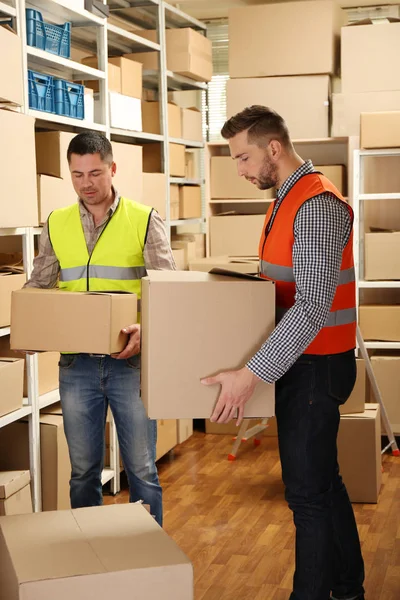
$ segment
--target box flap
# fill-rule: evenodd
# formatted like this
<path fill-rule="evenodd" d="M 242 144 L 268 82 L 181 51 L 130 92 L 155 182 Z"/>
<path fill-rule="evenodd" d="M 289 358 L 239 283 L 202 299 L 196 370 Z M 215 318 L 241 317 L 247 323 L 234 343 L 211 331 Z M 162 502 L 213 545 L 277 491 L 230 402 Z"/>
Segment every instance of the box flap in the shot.
<path fill-rule="evenodd" d="M 362 420 L 368 419 L 368 420 L 376 418 L 379 412 L 380 408 L 380 404 L 366 403 L 365 406 L 365 411 L 362 413 L 350 413 L 345 415 L 341 415 L 341 419 L 364 419 Z"/>
<path fill-rule="evenodd" d="M 352 27 L 362 25 L 379 25 L 391 23 L 396 23 L 400 22 L 400 19 L 395 17 L 387 17 L 383 18 L 375 19 L 370 18 L 366 18 L 359 21 L 353 22 L 348 24 L 349 27 Z"/>
<path fill-rule="evenodd" d="M 8 498 L 29 484 L 30 480 L 30 473 L 27 469 L 23 471 L 0 471 L 0 499 L 4 499 Z"/>
<path fill-rule="evenodd" d="M 228 270 L 222 268 L 216 267 L 210 270 L 210 274 L 221 275 L 221 276 L 241 279 L 261 281 L 264 282 L 268 282 L 272 284 L 275 282 L 260 277 L 260 276 Z"/>
<path fill-rule="evenodd" d="M 24 360 L 20 358 L 6 357 L 0 357 L 0 369 L 2 366 L 6 366 L 13 363 Z"/>

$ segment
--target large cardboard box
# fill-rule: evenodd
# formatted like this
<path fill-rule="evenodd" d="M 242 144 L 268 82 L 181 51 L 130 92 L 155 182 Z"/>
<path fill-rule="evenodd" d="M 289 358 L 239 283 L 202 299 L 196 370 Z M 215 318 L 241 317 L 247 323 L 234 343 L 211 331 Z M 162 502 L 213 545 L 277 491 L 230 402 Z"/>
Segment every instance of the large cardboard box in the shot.
<path fill-rule="evenodd" d="M 352 503 L 377 503 L 382 480 L 381 465 L 381 436 L 380 407 L 376 404 L 366 404 L 364 413 L 345 415 L 341 416 L 338 437 L 338 458 L 341 474 Z"/>
<path fill-rule="evenodd" d="M 19 359 L 8 357 L 0 357 L 0 416 L 10 413 L 21 408 L 23 401 L 23 383 L 24 361 Z"/>
<path fill-rule="evenodd" d="M 227 81 L 227 114 L 228 118 L 241 111 L 246 107 L 255 104 L 266 105 L 271 107 L 285 119 L 292 139 L 316 139 L 329 137 L 330 133 L 329 122 L 330 78 L 326 74 L 310 76 L 282 77 L 271 77 L 247 79 L 232 79 Z M 310 4 L 319 4 L 319 2 L 310 2 Z M 294 3 L 299 6 L 304 3 Z M 287 3 L 280 6 L 289 6 Z M 265 61 L 265 54 L 262 60 Z"/>
<path fill-rule="evenodd" d="M 142 178 L 143 186 L 142 203 L 155 209 L 164 221 L 166 218 L 166 175 L 162 173 L 143 173 Z"/>
<path fill-rule="evenodd" d="M 149 417 L 158 419 L 181 418 L 210 418 L 217 399 L 220 386 L 205 386 L 200 383 L 201 378 L 224 370 L 242 367 L 268 337 L 275 325 L 275 289 L 273 283 L 261 280 L 251 280 L 186 271 L 150 271 L 142 281 L 142 399 Z M 245 409 L 245 416 L 270 416 L 274 414 L 274 386 L 260 383 Z M 174 330 L 173 342 L 169 332 Z"/>
<path fill-rule="evenodd" d="M 8 516 L 32 513 L 32 503 L 30 485 L 30 472 L 26 470 L 24 471 L 4 471 L 0 472 L 0 516 Z"/>
<path fill-rule="evenodd" d="M 362 336 L 366 340 L 393 341 L 400 341 L 400 304 L 396 305 L 364 305 L 359 307 L 359 324 Z"/>
<path fill-rule="evenodd" d="M 198 81 L 210 81 L 212 77 L 212 45 L 211 41 L 201 34 L 190 28 L 184 28 L 180 29 L 166 29 L 166 51 L 167 69 Z M 135 60 L 142 62 L 144 69 L 153 69 L 158 70 L 159 66 L 158 61 L 159 53 L 155 52 L 135 53 Z M 157 42 L 157 32 L 153 30 L 151 31 L 140 31 L 140 35 L 151 41 Z"/>
<path fill-rule="evenodd" d="M 261 77 L 285 75 L 332 74 L 337 73 L 339 62 L 339 51 L 340 29 L 345 23 L 345 14 L 334 1 L 304 1 L 271 4 L 254 7 L 232 8 L 229 13 L 229 73 L 231 78 L 250 77 Z M 267 106 L 274 106 L 271 102 Z"/>
<path fill-rule="evenodd" d="M 26 274 L 0 273 L 0 327 L 5 327 L 10 325 L 11 321 L 11 302 L 12 292 L 22 288 L 26 281 Z"/>
<path fill-rule="evenodd" d="M 0 101 L 22 106 L 24 102 L 23 95 L 23 76 L 22 55 L 21 38 L 15 34 L 15 32 L 9 30 L 4 27 L 0 27 L 0 52 L 3 58 L 0 62 Z"/>
<path fill-rule="evenodd" d="M 141 100 L 130 96 L 119 94 L 115 92 L 109 92 L 109 104 L 110 124 L 111 128 L 142 132 L 142 123 Z M 100 100 L 97 96 L 95 99 L 95 122 L 101 122 L 101 105 Z"/>
<path fill-rule="evenodd" d="M 160 121 L 160 102 L 148 102 L 142 101 L 142 115 L 143 131 L 148 133 L 161 134 Z M 167 107 L 168 129 L 168 136 L 174 138 L 182 138 L 181 110 L 176 104 L 168 103 Z"/>
<path fill-rule="evenodd" d="M 193 419 L 180 419 L 176 421 L 177 423 L 177 443 L 180 444 L 184 442 L 188 439 L 193 435 Z"/>
<path fill-rule="evenodd" d="M 71 469 L 67 444 L 64 432 L 62 416 L 53 414 L 40 414 L 40 448 L 42 495 L 42 507 L 44 511 L 62 510 L 70 508 L 69 485 Z M 27 421 L 20 421 L 11 424 L 4 428 L 0 429 L 0 469 L 7 470 L 14 470 L 29 469 L 29 426 Z"/>
<path fill-rule="evenodd" d="M 400 22 L 393 23 L 365 24 L 361 22 L 342 28 L 341 39 L 341 67 L 342 89 L 343 93 L 362 92 L 387 91 L 400 90 L 400 72 L 393 67 L 390 57 L 400 55 Z"/>
<path fill-rule="evenodd" d="M 190 260 L 189 265 L 189 270 L 194 271 L 209 272 L 214 268 L 220 268 L 239 273 L 258 274 L 259 270 L 258 260 L 253 260 L 255 261 L 234 259 L 227 256 L 211 256 L 206 258 Z"/>
<path fill-rule="evenodd" d="M 178 441 L 177 430 L 177 420 L 173 419 L 169 419 L 165 420 L 157 420 L 157 435 L 156 456 L 156 460 L 157 460 L 166 454 L 177 445 Z"/>
<path fill-rule="evenodd" d="M 109 354 L 121 352 L 126 345 L 127 335 L 121 332 L 122 328 L 137 322 L 137 294 L 65 292 L 57 289 L 49 290 L 26 288 L 13 293 L 12 301 L 11 344 L 12 349 L 35 351 L 81 352 L 86 353 Z"/>
<path fill-rule="evenodd" d="M 118 93 L 122 93 L 121 84 L 121 68 L 119 64 L 109 59 L 108 62 L 108 90 L 113 91 Z M 84 58 L 80 61 L 85 65 L 97 69 L 98 67 L 98 61 L 97 56 L 89 56 Z M 99 80 L 89 80 L 85 82 L 85 86 L 91 89 L 95 92 L 99 92 Z"/>
<path fill-rule="evenodd" d="M 361 113 L 377 112 L 382 111 L 398 111 L 400 104 L 400 90 L 398 91 L 383 91 L 359 93 L 334 93 L 332 96 L 332 137 L 360 136 L 360 123 Z"/>
<path fill-rule="evenodd" d="M 143 146 L 143 168 L 144 172 L 158 173 L 162 172 L 161 143 L 150 143 Z M 179 144 L 169 143 L 170 175 L 176 177 L 185 177 L 185 146 Z"/>
<path fill-rule="evenodd" d="M 134 60 L 134 55 L 128 55 L 125 57 L 113 57 L 108 59 L 108 63 L 118 67 L 120 71 L 121 82 L 120 86 L 120 90 L 114 90 L 124 95 L 139 99 L 142 99 L 142 72 L 143 66 L 141 63 Z"/>
<path fill-rule="evenodd" d="M 201 186 L 182 185 L 179 190 L 180 200 L 179 219 L 194 218 L 200 218 L 202 214 L 202 209 Z"/>
<path fill-rule="evenodd" d="M 202 116 L 201 111 L 194 107 L 182 109 L 181 113 L 182 121 L 182 137 L 186 140 L 203 142 L 202 121 Z"/>
<path fill-rule="evenodd" d="M 0 110 L 0 129 L 2 142 L 0 146 L 0 163 L 2 167 L 2 195 L 3 201 L 0 206 L 0 228 L 9 228 L 33 226 L 38 226 L 37 188 L 36 181 L 35 154 L 34 118 L 20 113 L 7 110 Z"/>
<path fill-rule="evenodd" d="M 392 111 L 388 112 L 361 113 L 361 131 L 360 146 L 367 149 L 382 148 L 396 148 L 400 147 L 400 111 Z"/>
<path fill-rule="evenodd" d="M 364 266 L 365 272 L 363 277 L 367 280 L 400 280 L 400 231 L 392 232 L 374 232 L 365 234 L 365 262 Z"/>
<path fill-rule="evenodd" d="M 190 561 L 142 505 L 137 503 L 114 505 L 0 518 L 0 576 L 4 598 L 32 600 L 39 599 L 44 600 L 94 597 L 98 600 L 106 600 L 118 590 L 125 591 L 138 600 L 156 600 L 160 598 L 178 600 L 193 600 L 193 569 Z"/>
<path fill-rule="evenodd" d="M 117 168 L 113 183 L 119 194 L 134 201 L 141 202 L 143 195 L 143 180 L 142 176 L 143 166 L 142 147 L 130 144 L 112 142 L 113 157 L 116 164 Z"/>
<path fill-rule="evenodd" d="M 265 215 L 239 215 L 217 216 L 211 216 L 209 220 L 210 240 L 210 252 L 212 256 L 228 255 L 229 256 L 257 256 L 260 239 L 265 220 Z"/>
<path fill-rule="evenodd" d="M 385 356 L 379 355 L 373 355 L 371 359 L 372 366 L 377 382 L 393 431 L 396 435 L 400 435 L 400 355 L 389 355 Z M 371 389 L 371 393 L 370 402 L 376 402 Z"/>
<path fill-rule="evenodd" d="M 51 212 L 54 210 L 68 206 L 76 202 L 76 195 L 70 177 L 63 179 L 42 174 L 37 176 L 38 197 L 39 221 L 42 224 L 46 222 Z"/>
<path fill-rule="evenodd" d="M 69 144 L 76 134 L 67 132 L 55 131 L 50 132 L 38 132 L 35 134 L 36 156 L 36 161 L 37 173 L 50 176 L 57 177 L 70 181 L 71 176 L 67 159 L 67 151 Z M 70 203 L 74 202 L 72 198 Z"/>
<path fill-rule="evenodd" d="M 344 196 L 346 193 L 346 170 L 345 166 L 341 165 L 326 165 L 320 166 L 314 165 L 315 170 L 319 171 L 329 179 Z"/>
<path fill-rule="evenodd" d="M 236 162 L 229 156 L 216 156 L 211 158 L 211 179 L 210 183 L 211 187 L 211 199 L 273 199 L 275 196 L 275 190 L 261 190 L 256 186 L 248 181 L 243 177 L 239 177 Z"/>

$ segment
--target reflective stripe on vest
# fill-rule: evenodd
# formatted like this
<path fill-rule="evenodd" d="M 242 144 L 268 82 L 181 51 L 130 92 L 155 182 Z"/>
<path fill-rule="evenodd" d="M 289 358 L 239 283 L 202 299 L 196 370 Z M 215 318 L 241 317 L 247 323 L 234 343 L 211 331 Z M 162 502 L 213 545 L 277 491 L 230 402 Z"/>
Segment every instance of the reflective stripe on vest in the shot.
<path fill-rule="evenodd" d="M 262 275 L 264 275 L 270 279 L 286 282 L 294 283 L 295 281 L 293 269 L 292 267 L 283 266 L 270 263 L 260 259 L 260 271 Z M 341 270 L 339 276 L 338 285 L 344 285 L 355 281 L 355 272 L 354 267 L 349 267 L 351 268 Z"/>
<path fill-rule="evenodd" d="M 146 276 L 147 272 L 145 267 L 119 267 L 95 265 L 89 264 L 89 275 L 88 272 L 87 265 L 61 269 L 60 274 L 60 281 L 65 282 L 75 281 L 80 279 L 95 278 L 124 281 L 129 280 L 136 280 Z"/>
<path fill-rule="evenodd" d="M 356 322 L 357 317 L 357 313 L 355 308 L 349 308 L 330 312 L 326 321 L 323 327 L 332 327 L 351 324 Z M 283 317 L 290 309 L 288 308 L 276 307 L 276 318 L 279 322 Z"/>

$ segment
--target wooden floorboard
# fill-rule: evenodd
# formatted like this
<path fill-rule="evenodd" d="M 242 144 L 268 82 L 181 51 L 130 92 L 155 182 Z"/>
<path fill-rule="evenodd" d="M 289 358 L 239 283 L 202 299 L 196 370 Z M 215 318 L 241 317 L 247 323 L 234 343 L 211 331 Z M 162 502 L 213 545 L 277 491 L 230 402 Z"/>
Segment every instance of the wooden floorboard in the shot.
<path fill-rule="evenodd" d="M 229 462 L 227 458 L 232 442 L 230 436 L 211 435 L 195 432 L 194 436 L 158 462 L 160 479 L 164 492 L 164 528 L 191 560 L 194 566 L 195 584 L 195 600 L 289 600 L 294 566 L 294 530 L 291 513 L 285 503 L 276 437 L 263 437 L 261 446 L 255 447 L 251 441 L 242 444 L 236 462 Z M 400 459 L 387 454 L 383 458 L 383 482 L 379 503 L 375 505 L 354 505 L 366 567 L 366 600 L 400 600 Z M 128 501 L 128 491 L 124 488 L 117 497 L 105 496 L 105 503 L 122 503 Z"/>

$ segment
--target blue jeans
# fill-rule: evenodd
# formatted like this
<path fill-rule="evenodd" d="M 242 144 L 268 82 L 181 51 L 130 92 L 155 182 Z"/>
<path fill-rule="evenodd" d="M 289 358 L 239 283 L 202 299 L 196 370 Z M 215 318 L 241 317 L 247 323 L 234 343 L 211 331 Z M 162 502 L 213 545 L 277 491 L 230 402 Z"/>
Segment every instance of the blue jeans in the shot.
<path fill-rule="evenodd" d="M 354 386 L 356 375 L 354 351 L 328 356 L 303 355 L 276 384 L 276 411 L 279 445 L 286 499 L 293 514 L 296 531 L 296 567 L 290 600 L 329 600 L 331 591 L 334 598 L 345 599 L 363 595 L 364 568 L 355 518 L 347 492 L 340 475 L 337 460 L 337 434 L 340 420 L 339 406 L 347 400 Z"/>
<path fill-rule="evenodd" d="M 115 421 L 122 458 L 129 484 L 131 502 L 142 501 L 150 506 L 151 512 L 162 526 L 162 490 L 160 486 L 155 461 L 157 430 L 157 422 L 148 419 L 140 395 L 140 356 L 135 356 L 127 360 L 118 360 L 108 356 L 91 356 L 87 354 L 65 354 L 60 356 L 59 371 L 60 395 L 64 419 L 64 425 L 70 456 L 72 470 L 70 484 L 70 496 L 72 508 L 102 505 L 102 490 L 101 477 L 103 466 L 105 446 L 105 425 L 107 409 L 109 404 Z"/>

